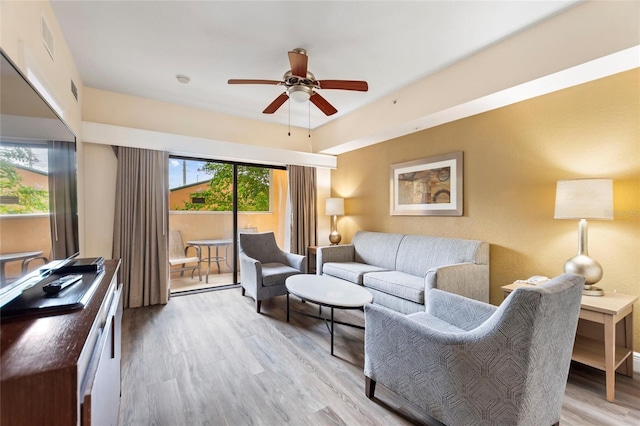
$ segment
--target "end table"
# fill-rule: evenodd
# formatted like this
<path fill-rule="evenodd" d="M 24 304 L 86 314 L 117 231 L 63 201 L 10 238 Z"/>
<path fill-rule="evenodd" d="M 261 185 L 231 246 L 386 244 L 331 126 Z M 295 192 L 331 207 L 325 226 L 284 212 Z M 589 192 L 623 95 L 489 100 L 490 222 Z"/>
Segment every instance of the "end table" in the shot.
<path fill-rule="evenodd" d="M 615 401 L 615 377 L 616 371 L 629 377 L 633 377 L 633 305 L 639 297 L 606 291 L 602 297 L 582 296 L 577 333 L 573 349 L 572 360 L 606 372 L 606 400 Z M 514 283 L 501 287 L 506 296 L 516 288 L 530 285 L 522 283 Z"/>

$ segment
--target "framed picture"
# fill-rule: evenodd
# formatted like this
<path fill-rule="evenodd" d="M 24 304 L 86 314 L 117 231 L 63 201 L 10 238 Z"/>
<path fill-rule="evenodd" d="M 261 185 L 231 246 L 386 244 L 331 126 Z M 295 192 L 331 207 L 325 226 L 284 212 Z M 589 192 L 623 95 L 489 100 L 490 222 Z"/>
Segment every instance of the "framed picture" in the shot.
<path fill-rule="evenodd" d="M 413 161 L 390 165 L 390 215 L 397 215 L 463 216 L 463 152 L 452 153 Z"/>

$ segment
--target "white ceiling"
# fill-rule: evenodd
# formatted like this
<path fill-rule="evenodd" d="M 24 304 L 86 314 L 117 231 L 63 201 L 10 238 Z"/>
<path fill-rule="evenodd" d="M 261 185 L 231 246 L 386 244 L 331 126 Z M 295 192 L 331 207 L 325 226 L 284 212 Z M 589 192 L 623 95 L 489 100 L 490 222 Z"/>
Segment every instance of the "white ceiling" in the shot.
<path fill-rule="evenodd" d="M 328 118 L 312 105 L 291 103 L 291 125 L 314 128 L 381 98 L 448 66 L 578 3 L 574 0 L 556 1 L 348 1 L 288 1 L 66 1 L 52 0 L 52 7 L 86 86 L 249 118 L 288 124 L 290 107 L 286 104 L 271 116 L 260 112 L 284 90 L 280 86 L 252 85 L 227 85 L 227 79 L 234 78 L 280 79 L 289 68 L 287 52 L 297 47 L 305 48 L 309 56 L 309 69 L 319 79 L 351 79 L 368 81 L 370 90 L 366 93 L 334 90 L 321 91 L 322 95 L 338 109 L 338 113 Z M 176 74 L 185 74 L 191 77 L 190 85 L 177 83 Z"/>

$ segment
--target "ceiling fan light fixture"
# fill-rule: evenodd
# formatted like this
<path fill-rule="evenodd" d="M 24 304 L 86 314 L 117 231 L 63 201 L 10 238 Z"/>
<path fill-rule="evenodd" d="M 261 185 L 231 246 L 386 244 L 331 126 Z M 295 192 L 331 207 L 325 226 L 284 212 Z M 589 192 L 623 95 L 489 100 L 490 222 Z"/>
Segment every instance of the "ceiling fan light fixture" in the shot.
<path fill-rule="evenodd" d="M 312 94 L 312 90 L 308 86 L 293 86 L 288 89 L 288 93 L 289 97 L 295 101 L 300 103 L 308 101 Z"/>

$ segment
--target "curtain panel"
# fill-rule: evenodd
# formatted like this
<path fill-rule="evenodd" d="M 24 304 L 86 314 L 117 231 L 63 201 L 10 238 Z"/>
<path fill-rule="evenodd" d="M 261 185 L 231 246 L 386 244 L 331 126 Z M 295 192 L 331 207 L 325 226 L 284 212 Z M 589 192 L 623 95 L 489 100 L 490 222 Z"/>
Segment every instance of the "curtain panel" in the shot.
<path fill-rule="evenodd" d="M 290 252 L 305 255 L 308 247 L 317 245 L 317 211 L 316 188 L 316 169 L 311 167 L 288 165 L 289 186 L 291 213 L 291 237 Z"/>
<path fill-rule="evenodd" d="M 74 142 L 54 141 L 48 142 L 49 187 L 50 223 L 52 246 L 51 259 L 63 259 L 79 251 L 77 195 L 76 148 Z"/>
<path fill-rule="evenodd" d="M 168 236 L 168 210 L 167 206 L 168 188 L 168 154 L 164 152 L 126 147 L 113 147 L 118 159 L 116 187 L 113 257 L 121 259 L 121 276 L 124 286 L 124 306 L 130 308 L 167 303 L 169 295 Z"/>

